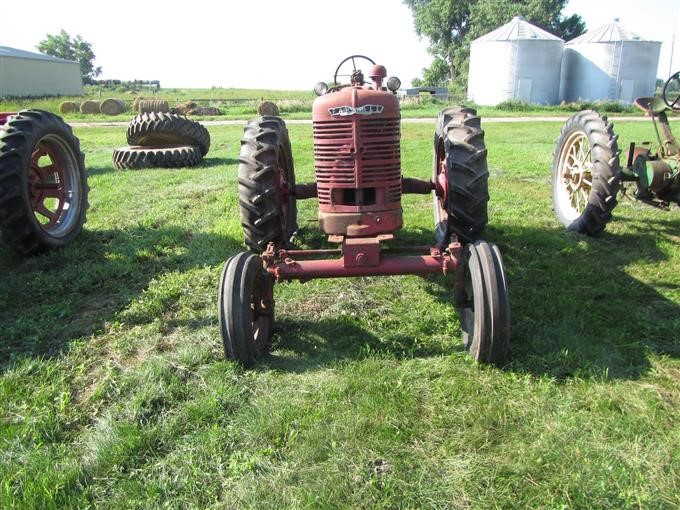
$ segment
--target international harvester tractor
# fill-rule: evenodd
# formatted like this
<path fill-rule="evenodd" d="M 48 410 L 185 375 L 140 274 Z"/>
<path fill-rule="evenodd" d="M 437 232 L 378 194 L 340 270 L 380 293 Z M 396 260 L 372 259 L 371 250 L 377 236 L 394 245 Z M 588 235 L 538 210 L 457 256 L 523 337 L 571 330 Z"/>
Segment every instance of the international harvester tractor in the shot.
<path fill-rule="evenodd" d="M 313 105 L 314 160 L 316 183 L 296 184 L 291 147 L 286 127 L 281 117 L 264 115 L 247 123 L 241 143 L 238 176 L 239 206 L 247 250 L 227 259 L 221 275 L 218 294 L 219 322 L 226 356 L 247 366 L 253 364 L 270 346 L 274 324 L 274 282 L 320 278 L 442 274 L 453 278 L 453 303 L 459 309 L 464 346 L 477 361 L 496 364 L 507 357 L 509 337 L 509 309 L 506 280 L 500 250 L 494 245 L 479 239 L 487 223 L 488 177 L 484 136 L 476 111 L 462 107 L 448 108 L 439 113 L 434 135 L 434 160 L 432 181 L 402 176 L 400 152 L 400 108 L 396 93 L 401 83 L 394 77 L 387 79 L 386 68 L 363 55 L 351 55 L 337 66 L 332 87 L 320 82 L 314 89 L 318 96 Z M 430 246 L 398 246 L 393 239 L 403 224 L 401 198 L 404 193 L 434 194 L 435 240 Z M 332 249 L 297 250 L 290 242 L 297 230 L 296 201 L 316 197 L 318 201 L 318 222 Z M 358 63 L 368 65 L 368 75 L 363 73 Z M 345 84 L 338 80 L 343 76 L 350 80 Z"/>
<path fill-rule="evenodd" d="M 631 143 L 627 152 L 626 165 L 622 169 L 619 159 L 618 138 L 607 118 L 592 110 L 581 111 L 570 118 L 564 126 L 558 139 L 552 167 L 553 203 L 558 220 L 570 229 L 588 235 L 596 235 L 603 231 L 612 216 L 612 211 L 617 204 L 616 196 L 619 191 L 628 196 L 626 185 L 634 185 L 633 199 L 667 211 L 672 203 L 680 206 L 680 145 L 670 130 L 667 111 L 680 111 L 680 71 L 671 76 L 664 85 L 661 97 L 642 97 L 635 100 L 634 104 L 652 118 L 658 146 L 653 151 L 651 142 L 645 142 L 638 145 Z"/>

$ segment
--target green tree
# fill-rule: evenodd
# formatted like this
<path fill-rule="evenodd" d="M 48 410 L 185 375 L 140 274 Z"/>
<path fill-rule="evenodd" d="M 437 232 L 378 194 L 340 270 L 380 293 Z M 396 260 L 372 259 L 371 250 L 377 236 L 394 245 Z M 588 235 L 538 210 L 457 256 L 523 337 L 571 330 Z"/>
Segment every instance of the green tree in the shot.
<path fill-rule="evenodd" d="M 428 38 L 430 42 L 428 50 L 434 59 L 430 67 L 423 70 L 423 79 L 419 80 L 421 84 L 430 86 L 447 85 L 455 90 L 464 91 L 467 85 L 467 74 L 471 41 L 510 21 L 514 16 L 521 15 L 528 21 L 566 40 L 571 39 L 585 32 L 585 25 L 579 14 L 565 17 L 561 14 L 568 0 L 402 0 L 412 11 L 416 32 L 419 36 Z"/>
<path fill-rule="evenodd" d="M 86 41 L 79 35 L 73 38 L 63 29 L 56 35 L 47 34 L 44 40 L 40 41 L 37 47 L 38 51 L 44 54 L 68 60 L 80 62 L 81 74 L 84 82 L 88 82 L 101 74 L 102 68 L 94 66 L 95 55 L 92 50 L 91 44 Z"/>

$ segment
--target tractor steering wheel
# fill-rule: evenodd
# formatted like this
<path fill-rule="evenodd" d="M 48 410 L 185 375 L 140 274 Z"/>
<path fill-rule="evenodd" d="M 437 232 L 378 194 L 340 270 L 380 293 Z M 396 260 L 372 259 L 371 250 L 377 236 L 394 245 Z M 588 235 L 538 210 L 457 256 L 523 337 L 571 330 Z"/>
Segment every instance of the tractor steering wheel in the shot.
<path fill-rule="evenodd" d="M 680 110 L 680 70 L 674 74 L 666 81 L 664 85 L 662 94 L 665 104 L 669 107 L 674 110 Z M 669 87 L 673 83 L 677 83 L 678 90 L 674 91 L 670 91 Z"/>
<path fill-rule="evenodd" d="M 369 61 L 373 66 L 376 63 L 370 58 L 366 56 L 362 55 L 351 55 L 340 62 L 338 66 L 335 71 L 333 79 L 334 80 L 334 84 L 333 88 L 337 88 L 339 84 L 337 80 L 338 76 L 354 76 L 352 75 L 358 71 L 356 66 L 355 59 L 363 59 Z M 342 66 L 349 60 L 353 61 L 352 62 L 353 70 L 353 74 L 338 74 Z"/>

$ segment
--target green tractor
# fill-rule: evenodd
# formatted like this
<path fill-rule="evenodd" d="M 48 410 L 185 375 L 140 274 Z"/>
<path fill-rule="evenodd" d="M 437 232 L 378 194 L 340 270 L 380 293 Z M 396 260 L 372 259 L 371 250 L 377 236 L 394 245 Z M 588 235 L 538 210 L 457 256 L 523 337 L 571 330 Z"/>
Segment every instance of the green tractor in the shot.
<path fill-rule="evenodd" d="M 601 233 L 612 217 L 612 211 L 617 203 L 616 195 L 620 191 L 625 197 L 629 195 L 629 187 L 634 187 L 631 198 L 667 211 L 672 203 L 680 206 L 680 145 L 672 133 L 666 111 L 680 111 L 680 72 L 676 72 L 664 84 L 662 97 L 642 97 L 635 100 L 634 104 L 651 117 L 659 146 L 653 152 L 650 141 L 638 144 L 631 143 L 627 155 L 626 166 L 622 168 L 619 159 L 618 136 L 614 133 L 612 123 L 604 116 L 593 110 L 584 110 L 573 115 L 565 124 L 558 138 L 552 166 L 553 205 L 558 220 L 571 230 L 592 236 Z"/>

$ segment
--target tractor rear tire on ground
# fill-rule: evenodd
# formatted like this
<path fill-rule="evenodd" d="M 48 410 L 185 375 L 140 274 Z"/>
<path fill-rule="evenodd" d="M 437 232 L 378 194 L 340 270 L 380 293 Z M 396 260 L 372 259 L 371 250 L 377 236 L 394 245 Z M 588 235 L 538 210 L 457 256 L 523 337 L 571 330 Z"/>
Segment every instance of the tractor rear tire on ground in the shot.
<path fill-rule="evenodd" d="M 121 169 L 162 168 L 171 168 L 190 167 L 198 165 L 202 160 L 201 151 L 199 147 L 186 145 L 179 145 L 175 146 L 146 147 L 138 146 L 123 147 L 114 150 L 112 159 L 114 168 Z"/>
<path fill-rule="evenodd" d="M 246 244 L 253 252 L 262 253 L 270 242 L 279 247 L 286 246 L 297 230 L 297 211 L 295 194 L 295 178 L 292 154 L 288 133 L 284 121 L 278 117 L 264 116 L 247 122 L 241 144 L 238 173 L 240 214 Z"/>
<path fill-rule="evenodd" d="M 210 145 L 210 135 L 207 129 L 199 123 L 176 114 L 151 112 L 138 115 L 130 121 L 126 135 L 128 144 L 132 146 L 185 145 L 191 145 L 200 147 L 203 156 L 207 155 Z"/>
<path fill-rule="evenodd" d="M 261 257 L 251 252 L 241 252 L 228 259 L 224 265 L 220 279 L 218 295 L 218 318 L 226 358 L 239 362 L 245 366 L 251 366 L 270 348 L 274 324 L 273 278 L 263 267 Z"/>
<path fill-rule="evenodd" d="M 58 116 L 48 112 L 37 110 L 25 110 L 10 118 L 6 126 L 0 127 L 0 228 L 4 241 L 19 254 L 26 255 L 41 253 L 66 245 L 78 236 L 86 219 L 89 191 L 83 156 L 78 139 L 73 135 L 71 127 Z"/>
<path fill-rule="evenodd" d="M 433 178 L 436 190 L 434 194 L 435 228 L 438 243 L 447 244 L 452 234 L 456 235 L 461 242 L 472 242 L 481 236 L 488 222 L 487 205 L 489 201 L 487 155 L 481 121 L 474 109 L 463 107 L 451 107 L 440 111 L 437 121 L 434 138 Z"/>
<path fill-rule="evenodd" d="M 475 360 L 482 363 L 497 364 L 505 361 L 509 350 L 510 328 L 510 317 L 506 278 L 500 250 L 494 245 L 482 240 L 466 245 L 463 256 L 465 275 L 465 294 L 462 300 L 465 305 L 459 308 L 465 348 Z"/>
<path fill-rule="evenodd" d="M 552 190 L 554 211 L 559 221 L 569 229 L 592 236 L 601 233 L 612 217 L 612 211 L 617 204 L 616 195 L 619 189 L 618 172 L 620 171 L 619 152 L 617 141 L 618 137 L 614 132 L 612 123 L 608 122 L 607 118 L 592 110 L 586 110 L 573 115 L 565 124 L 558 138 L 552 166 Z"/>

